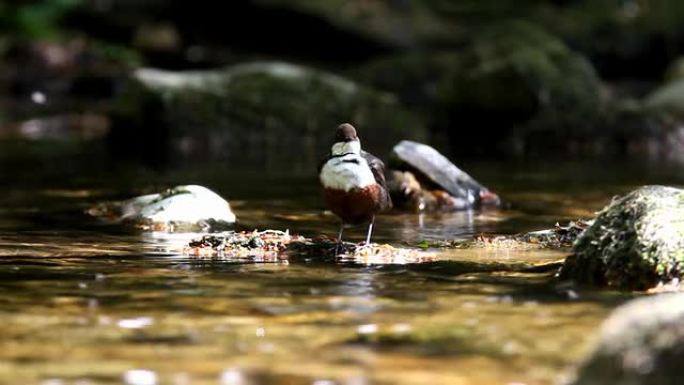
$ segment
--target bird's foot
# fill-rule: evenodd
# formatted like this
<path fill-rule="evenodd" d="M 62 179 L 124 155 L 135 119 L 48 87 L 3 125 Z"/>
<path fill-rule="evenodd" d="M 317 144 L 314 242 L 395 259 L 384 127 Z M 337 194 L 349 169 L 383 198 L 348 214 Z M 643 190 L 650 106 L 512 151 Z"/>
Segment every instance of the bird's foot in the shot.
<path fill-rule="evenodd" d="M 372 243 L 367 243 L 363 242 L 355 247 L 353 251 L 355 255 L 368 254 L 372 254 L 374 249 L 375 249 L 376 245 Z"/>
<path fill-rule="evenodd" d="M 352 244 L 344 242 L 340 241 L 342 242 L 335 242 L 333 246 L 329 249 L 331 253 L 335 256 L 337 256 L 343 254 L 347 254 L 354 251 L 356 247 Z"/>

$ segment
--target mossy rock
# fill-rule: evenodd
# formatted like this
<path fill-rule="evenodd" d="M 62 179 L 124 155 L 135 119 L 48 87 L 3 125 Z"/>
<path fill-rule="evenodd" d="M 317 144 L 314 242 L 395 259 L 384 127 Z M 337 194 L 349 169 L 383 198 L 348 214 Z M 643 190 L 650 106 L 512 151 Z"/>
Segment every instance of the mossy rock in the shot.
<path fill-rule="evenodd" d="M 661 186 L 645 186 L 615 200 L 601 211 L 595 221 L 577 240 L 573 248 L 574 254 L 567 259 L 560 272 L 561 279 L 570 279 L 580 283 L 634 290 L 642 290 L 652 288 L 661 283 L 669 283 L 682 279 L 682 264 L 684 260 L 684 190 Z"/>
<path fill-rule="evenodd" d="M 571 385 L 673 385 L 681 383 L 681 364 L 684 359 L 684 300 L 684 294 L 665 294 L 652 297 L 639 299 L 629 302 L 616 310 L 602 326 L 597 346 L 582 365 L 572 380 Z"/>
<path fill-rule="evenodd" d="M 128 91 L 121 100 L 120 115 L 125 123 L 114 128 L 121 134 L 133 137 L 158 130 L 158 135 L 144 137 L 141 151 L 147 151 L 145 145 L 161 147 L 178 158 L 199 158 L 226 159 L 253 163 L 270 162 L 275 165 L 303 165 L 314 170 L 318 158 L 327 151 L 335 129 L 341 122 L 351 122 L 357 127 L 365 148 L 379 153 L 388 152 L 398 140 L 406 138 L 425 138 L 426 132 L 420 119 L 405 110 L 392 94 L 379 92 L 338 76 L 297 65 L 279 62 L 257 62 L 238 65 L 219 70 L 176 72 L 147 69 L 137 71 L 133 76 Z M 118 142 L 126 146 L 131 144 L 132 140 Z"/>
<path fill-rule="evenodd" d="M 525 123 L 532 126 L 538 126 L 546 130 L 555 130 L 572 127 L 578 130 L 586 125 L 586 118 L 597 113 L 600 100 L 599 96 L 600 82 L 591 64 L 580 54 L 571 50 L 563 42 L 540 27 L 524 21 L 512 21 L 483 30 L 464 53 L 459 71 L 454 72 L 452 79 L 439 91 L 442 101 L 453 107 L 456 113 L 472 110 L 483 114 L 489 112 L 506 115 L 510 123 Z"/>
<path fill-rule="evenodd" d="M 513 20 L 478 28 L 471 38 L 463 43 L 463 48 L 458 50 L 427 51 L 389 56 L 369 63 L 357 71 L 355 76 L 379 88 L 393 92 L 402 97 L 402 101 L 424 114 L 431 125 L 447 130 L 452 145 L 462 153 L 472 151 L 490 153 L 500 149 L 496 146 L 507 146 L 512 149 L 514 143 L 522 143 L 524 148 L 533 146 L 542 151 L 552 142 L 560 147 L 567 145 L 569 138 L 596 135 L 596 129 L 600 127 L 604 104 L 601 94 L 601 83 L 593 67 L 585 57 L 569 48 L 558 38 L 537 25 L 524 21 Z"/>
<path fill-rule="evenodd" d="M 352 71 L 352 76 L 377 88 L 391 92 L 401 98 L 403 102 L 410 106 L 429 110 L 436 103 L 441 85 L 455 72 L 461 71 L 463 55 L 455 51 L 429 51 L 425 52 L 411 52 L 384 56 L 368 62 Z"/>

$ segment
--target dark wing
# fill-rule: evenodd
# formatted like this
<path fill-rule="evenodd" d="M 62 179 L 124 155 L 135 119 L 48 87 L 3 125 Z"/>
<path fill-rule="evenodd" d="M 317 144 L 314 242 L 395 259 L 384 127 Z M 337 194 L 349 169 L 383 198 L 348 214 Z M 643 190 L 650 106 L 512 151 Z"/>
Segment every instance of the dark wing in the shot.
<path fill-rule="evenodd" d="M 378 184 L 384 188 L 386 195 L 386 205 L 385 203 L 386 208 L 391 208 L 392 204 L 387 187 L 386 179 L 385 174 L 385 166 L 383 162 L 378 158 L 371 154 L 367 152 L 362 150 L 360 154 L 362 158 L 366 161 L 372 173 L 377 184 Z"/>
<path fill-rule="evenodd" d="M 382 187 L 386 188 L 386 179 L 384 173 L 385 168 L 384 164 L 380 159 L 369 153 L 365 151 L 361 151 L 361 155 L 366 161 L 372 172 L 375 179 L 376 183 L 380 184 Z"/>
<path fill-rule="evenodd" d="M 319 161 L 317 167 L 317 173 L 319 176 L 323 167 L 331 158 L 331 154 L 329 152 L 325 157 L 321 158 L 319 158 Z"/>

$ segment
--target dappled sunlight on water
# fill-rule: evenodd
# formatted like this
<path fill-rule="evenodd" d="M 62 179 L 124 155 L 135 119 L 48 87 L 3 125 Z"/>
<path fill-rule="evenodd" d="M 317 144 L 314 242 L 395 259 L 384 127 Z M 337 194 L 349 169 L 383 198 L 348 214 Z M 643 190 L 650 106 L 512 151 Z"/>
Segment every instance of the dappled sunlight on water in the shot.
<path fill-rule="evenodd" d="M 613 308 L 630 296 L 558 286 L 553 277 L 557 265 L 569 251 L 485 249 L 434 249 L 435 261 L 403 264 L 368 264 L 361 261 L 293 257 L 273 260 L 196 258 L 183 254 L 183 246 L 197 234 L 141 234 L 89 218 L 82 213 L 90 203 L 132 195 L 140 191 L 107 190 L 96 184 L 91 190 L 82 186 L 37 190 L 15 186 L 15 195 L 3 199 L 0 208 L 0 318 L 4 330 L 0 342 L 0 377 L 13 379 L 14 383 L 70 384 L 80 382 L 94 384 L 377 384 L 553 384 L 589 349 L 597 326 Z M 555 222 L 587 216 L 604 205 L 618 191 L 601 185 L 580 194 L 536 191 L 508 186 L 505 195 L 511 201 L 510 209 L 442 214 L 389 214 L 378 217 L 375 241 L 405 248 L 423 240 L 468 239 L 477 234 L 506 234 L 552 227 Z M 274 228 L 310 236 L 336 234 L 336 218 L 322 210 L 315 188 L 308 193 L 280 200 L 241 198 L 232 202 L 239 219 L 238 230 Z M 347 230 L 348 241 L 360 241 L 366 232 L 364 226 Z M 229 185 L 217 188 L 228 195 Z"/>

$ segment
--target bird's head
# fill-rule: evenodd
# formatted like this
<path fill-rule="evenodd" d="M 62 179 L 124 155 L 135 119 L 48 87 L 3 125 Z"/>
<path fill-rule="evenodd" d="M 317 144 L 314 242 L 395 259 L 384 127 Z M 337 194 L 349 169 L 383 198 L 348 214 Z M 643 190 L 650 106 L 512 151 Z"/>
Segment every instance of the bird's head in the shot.
<path fill-rule="evenodd" d="M 334 142 L 331 148 L 331 155 L 335 156 L 350 153 L 359 154 L 361 150 L 361 145 L 355 129 L 350 123 L 345 123 L 337 126 Z"/>

